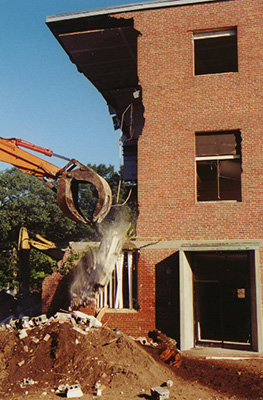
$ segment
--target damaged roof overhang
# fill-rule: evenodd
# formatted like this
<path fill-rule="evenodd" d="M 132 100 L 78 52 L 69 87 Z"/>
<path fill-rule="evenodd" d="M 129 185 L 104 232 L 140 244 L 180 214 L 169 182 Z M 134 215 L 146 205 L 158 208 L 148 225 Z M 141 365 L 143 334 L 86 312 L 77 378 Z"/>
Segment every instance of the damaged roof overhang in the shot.
<path fill-rule="evenodd" d="M 77 66 L 78 71 L 84 74 L 103 96 L 109 105 L 114 108 L 117 115 L 120 115 L 124 110 L 132 101 L 133 92 L 138 88 L 137 63 L 137 43 L 138 33 L 133 26 L 133 19 L 117 18 L 107 15 L 93 15 L 70 19 L 61 17 L 61 19 L 47 18 L 47 24 L 49 28 L 58 41 L 69 56 L 71 61 Z"/>
<path fill-rule="evenodd" d="M 72 62 L 76 65 L 79 72 L 83 73 L 100 92 L 119 117 L 120 117 L 128 105 L 132 103 L 133 99 L 133 93 L 137 91 L 138 87 L 137 61 L 137 40 L 139 33 L 133 28 L 133 18 L 120 18 L 120 13 L 133 12 L 166 7 L 188 6 L 200 3 L 211 3 L 221 1 L 232 1 L 230 0 L 155 0 L 134 4 L 130 4 L 117 6 L 50 16 L 46 20 L 46 24 L 69 56 Z"/>

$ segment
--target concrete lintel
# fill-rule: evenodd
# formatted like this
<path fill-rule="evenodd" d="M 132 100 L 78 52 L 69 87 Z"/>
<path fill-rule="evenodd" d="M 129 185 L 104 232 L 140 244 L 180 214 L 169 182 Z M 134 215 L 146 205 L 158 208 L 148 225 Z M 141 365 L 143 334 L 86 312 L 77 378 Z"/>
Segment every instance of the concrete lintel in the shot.
<path fill-rule="evenodd" d="M 234 240 L 220 241 L 210 240 L 188 241 L 166 240 L 154 240 L 149 241 L 143 241 L 137 240 L 133 242 L 134 248 L 141 249 L 170 249 L 186 251 L 216 251 L 243 250 L 254 250 L 258 249 L 263 246 L 263 242 L 259 239 L 250 240 Z"/>
<path fill-rule="evenodd" d="M 241 251 L 248 250 L 254 250 L 259 249 L 260 246 L 259 243 L 252 242 L 250 243 L 245 242 L 243 243 L 236 243 L 226 242 L 228 243 L 220 244 L 212 244 L 202 245 L 194 246 L 196 245 L 190 246 L 183 246 L 182 245 L 181 250 L 186 251 L 234 251 L 243 250 Z"/>
<path fill-rule="evenodd" d="M 263 241 L 259 239 L 255 239 L 250 241 L 246 240 L 236 240 L 220 241 L 210 240 L 188 241 L 166 240 L 153 239 L 151 240 L 137 240 L 126 242 L 123 247 L 123 250 L 139 250 L 144 249 L 148 250 L 159 249 L 172 249 L 176 251 L 180 250 L 185 251 L 220 251 L 257 250 L 261 247 L 263 247 Z M 78 251 L 86 251 L 90 248 L 98 248 L 100 243 L 101 242 L 70 242 L 70 246 L 73 250 Z"/>

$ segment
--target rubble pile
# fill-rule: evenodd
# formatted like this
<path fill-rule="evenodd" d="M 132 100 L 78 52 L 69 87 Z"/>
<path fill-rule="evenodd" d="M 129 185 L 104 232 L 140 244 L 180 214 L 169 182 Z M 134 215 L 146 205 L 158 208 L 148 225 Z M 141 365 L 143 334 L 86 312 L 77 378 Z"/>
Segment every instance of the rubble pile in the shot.
<path fill-rule="evenodd" d="M 243 359 L 219 359 L 183 353 L 183 363 L 180 352 L 176 348 L 176 342 L 157 330 L 149 332 L 149 339 L 142 337 L 134 339 L 126 336 L 117 329 L 113 330 L 101 325 L 99 314 L 96 318 L 77 311 L 70 312 L 59 312 L 50 318 L 45 315 L 30 318 L 25 316 L 18 319 L 8 318 L 0 325 L 0 399 L 27 400 L 70 398 L 94 399 L 99 395 L 105 400 L 127 399 L 132 400 L 141 398 L 162 400 L 168 398 L 172 400 L 195 400 L 199 398 L 206 400 L 258 400 L 263 398 L 263 363 L 261 355 L 252 355 Z M 211 348 L 209 354 L 214 353 Z"/>
<path fill-rule="evenodd" d="M 149 390 L 151 386 L 159 385 L 166 380 L 173 377 L 173 373 L 164 366 L 160 366 L 142 347 L 139 342 L 107 327 L 103 327 L 99 319 L 74 310 L 71 314 L 60 312 L 48 319 L 45 314 L 33 318 L 23 317 L 17 320 L 11 319 L 0 326 L 0 398 L 21 398 L 19 397 L 12 397 L 26 394 L 28 399 L 33 395 L 46 395 L 46 398 L 56 398 L 60 394 L 65 396 L 66 390 L 70 393 L 78 391 L 91 395 L 104 396 L 112 390 L 119 393 L 131 395 L 133 391 L 136 396 L 140 391 Z"/>

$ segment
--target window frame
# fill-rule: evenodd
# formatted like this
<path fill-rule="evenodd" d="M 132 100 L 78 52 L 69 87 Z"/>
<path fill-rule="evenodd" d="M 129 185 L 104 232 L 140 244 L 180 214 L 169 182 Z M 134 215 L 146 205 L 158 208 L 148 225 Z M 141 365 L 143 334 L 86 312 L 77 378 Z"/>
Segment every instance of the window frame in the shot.
<path fill-rule="evenodd" d="M 232 27 L 224 29 L 215 29 L 213 30 L 193 32 L 193 59 L 194 57 L 193 70 L 194 76 L 210 75 L 226 73 L 233 73 L 238 72 L 238 36 L 237 27 Z M 206 49 L 207 53 L 210 57 L 211 61 L 217 59 L 216 62 L 209 61 L 209 56 L 207 59 L 207 64 L 201 57 L 200 53 L 205 51 L 205 48 L 209 43 L 212 44 L 212 40 L 214 39 L 218 41 L 223 38 L 223 39 L 236 37 L 235 38 L 235 43 L 231 43 L 229 39 L 228 47 L 229 46 L 233 47 L 232 52 L 227 52 L 222 50 L 226 45 L 228 41 L 226 39 L 224 46 L 222 42 L 220 47 L 219 45 L 217 50 L 214 46 L 210 46 L 210 49 Z M 203 48 L 197 48 L 197 42 L 201 41 L 203 39 Z M 220 53 L 221 48 L 221 57 L 217 57 Z M 220 63 L 224 66 L 219 67 Z"/>
<path fill-rule="evenodd" d="M 105 287 L 100 289 L 96 296 L 96 304 L 97 308 L 107 307 L 111 310 L 136 310 L 138 305 L 138 276 L 137 278 L 138 270 L 138 252 L 133 250 L 125 250 L 119 255 L 114 269 L 112 272 L 111 279 Z"/>
<path fill-rule="evenodd" d="M 240 130 L 231 130 L 229 131 L 220 131 L 198 132 L 195 133 L 195 153 L 197 150 L 197 137 L 203 135 L 201 136 L 210 135 L 208 136 L 230 134 L 239 135 L 240 143 L 236 142 L 236 148 L 237 154 L 221 154 L 199 156 L 195 155 L 195 174 L 196 202 L 199 203 L 230 201 L 242 201 L 242 182 L 241 177 L 242 171 L 242 167 L 241 132 Z M 233 196 L 231 199 L 221 198 L 221 194 L 224 193 L 223 197 L 225 197 L 227 192 L 224 192 L 224 182 L 222 179 L 223 178 L 220 174 L 220 168 L 221 162 L 229 160 L 239 160 L 240 168 L 240 178 L 238 179 L 239 185 L 238 191 L 236 192 L 236 196 Z M 199 176 L 198 173 L 198 165 L 200 168 L 200 163 L 205 162 L 216 161 L 216 180 L 210 182 L 213 182 L 217 188 L 215 194 L 212 185 L 211 190 L 211 194 L 210 199 L 199 199 L 200 195 L 200 191 L 197 186 L 201 184 L 198 181 Z"/>

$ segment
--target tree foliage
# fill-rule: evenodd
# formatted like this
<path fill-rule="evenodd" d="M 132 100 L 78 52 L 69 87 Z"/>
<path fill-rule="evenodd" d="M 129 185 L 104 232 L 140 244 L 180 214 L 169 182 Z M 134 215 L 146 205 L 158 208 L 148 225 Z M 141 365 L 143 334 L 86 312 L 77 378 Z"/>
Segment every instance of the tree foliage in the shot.
<path fill-rule="evenodd" d="M 92 240 L 90 241 L 99 240 L 100 234 L 96 226 L 74 222 L 66 217 L 59 208 L 56 203 L 56 197 L 55 193 L 38 179 L 22 172 L 14 167 L 0 172 L 0 227 L 1 231 L 0 240 L 0 283 L 1 287 L 6 287 L 16 281 L 16 277 L 17 261 L 14 255 L 16 253 L 18 237 L 20 228 L 24 226 L 33 233 L 38 234 L 55 243 L 60 248 L 65 247 L 71 241 Z M 124 202 L 127 194 L 128 188 L 127 184 L 122 184 L 118 195 L 119 174 L 114 171 L 114 166 L 97 165 L 90 166 L 108 181 L 113 193 L 114 203 L 116 203 L 117 195 L 120 203 Z M 49 261 L 41 256 L 37 256 L 35 252 L 32 252 L 31 261 L 34 266 L 32 274 L 32 279 L 39 280 L 53 271 L 54 263 L 51 259 Z M 79 205 L 84 214 L 92 212 L 97 202 L 97 194 L 93 187 L 85 185 L 80 187 Z M 130 202 L 126 207 L 133 216 L 136 214 L 135 209 L 134 202 Z M 112 218 L 116 210 L 110 213 L 108 218 Z"/>

